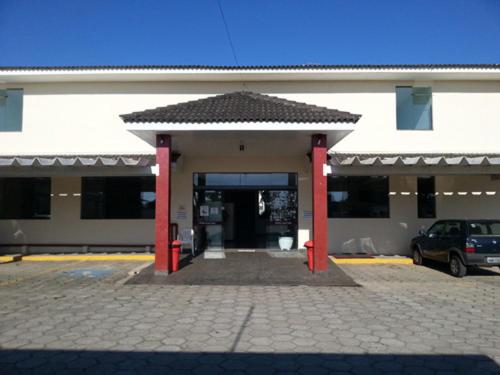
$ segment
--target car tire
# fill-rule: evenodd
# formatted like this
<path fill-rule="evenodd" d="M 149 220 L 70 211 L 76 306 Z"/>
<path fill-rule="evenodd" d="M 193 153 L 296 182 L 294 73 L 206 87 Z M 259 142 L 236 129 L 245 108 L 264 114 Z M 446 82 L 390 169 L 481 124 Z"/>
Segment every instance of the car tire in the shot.
<path fill-rule="evenodd" d="M 463 263 L 459 257 L 457 255 L 453 254 L 450 258 L 449 266 L 450 268 L 450 272 L 452 276 L 460 278 L 465 276 L 467 272 L 467 268 Z"/>
<path fill-rule="evenodd" d="M 413 264 L 418 265 L 420 266 L 424 264 L 424 260 L 420 251 L 418 248 L 415 248 L 413 251 Z"/>

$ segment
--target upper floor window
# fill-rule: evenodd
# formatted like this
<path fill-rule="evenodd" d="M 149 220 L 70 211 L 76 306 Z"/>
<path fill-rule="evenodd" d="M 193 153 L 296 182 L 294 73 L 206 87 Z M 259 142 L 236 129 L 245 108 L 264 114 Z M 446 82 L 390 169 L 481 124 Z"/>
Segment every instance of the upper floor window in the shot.
<path fill-rule="evenodd" d="M 327 181 L 328 189 L 328 218 L 389 218 L 389 178 L 386 176 L 330 176 Z"/>
<path fill-rule="evenodd" d="M 396 87 L 397 111 L 397 130 L 432 130 L 432 91 L 430 87 Z"/>
<path fill-rule="evenodd" d="M 155 216 L 155 176 L 142 176 L 140 177 L 82 177 L 82 184 L 81 219 L 153 219 Z"/>
<path fill-rule="evenodd" d="M 22 131 L 23 94 L 23 89 L 0 89 L 0 131 Z"/>
<path fill-rule="evenodd" d="M 50 219 L 51 182 L 50 178 L 0 178 L 0 219 L 7 219 L 11 220 L 18 219 Z"/>

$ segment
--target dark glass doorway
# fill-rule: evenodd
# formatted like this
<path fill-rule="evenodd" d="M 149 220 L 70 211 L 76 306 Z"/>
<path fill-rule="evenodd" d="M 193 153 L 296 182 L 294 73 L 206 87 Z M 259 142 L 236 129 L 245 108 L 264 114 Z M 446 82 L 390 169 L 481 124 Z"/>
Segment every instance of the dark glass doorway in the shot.
<path fill-rule="evenodd" d="M 224 205 L 225 219 L 223 223 L 224 245 L 225 248 L 258 248 L 263 247 L 257 237 L 257 221 L 261 221 L 258 215 L 258 211 L 257 207 L 258 201 L 258 195 L 256 190 L 228 190 L 224 192 Z"/>
<path fill-rule="evenodd" d="M 293 248 L 297 248 L 297 222 L 298 212 L 297 175 L 293 173 L 261 173 L 257 174 L 219 173 L 215 174 L 207 173 L 194 173 L 193 205 L 193 223 L 200 248 L 204 250 L 240 249 L 279 249 L 279 239 L 283 237 L 289 237 L 293 239 Z"/>

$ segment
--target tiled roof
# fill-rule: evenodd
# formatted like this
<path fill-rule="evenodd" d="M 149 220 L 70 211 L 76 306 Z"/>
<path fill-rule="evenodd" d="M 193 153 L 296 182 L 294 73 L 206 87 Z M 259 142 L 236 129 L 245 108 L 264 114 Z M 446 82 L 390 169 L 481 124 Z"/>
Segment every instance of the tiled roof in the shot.
<path fill-rule="evenodd" d="M 332 123 L 341 122 L 356 123 L 361 116 L 356 114 L 283 99 L 277 97 L 244 91 L 240 91 L 177 104 L 119 116 L 127 123 L 208 123 L 249 122 L 277 122 L 300 123 Z"/>
<path fill-rule="evenodd" d="M 0 71 L 72 71 L 95 70 L 103 71 L 114 70 L 211 70 L 215 71 L 224 70 L 228 71 L 251 70 L 333 70 L 361 70 L 365 69 L 376 70 L 407 69 L 413 70 L 452 69 L 500 69 L 500 64 L 369 64 L 339 65 L 317 64 L 305 64 L 303 65 L 250 65 L 246 66 L 212 65 L 114 65 L 82 66 L 0 66 Z"/>

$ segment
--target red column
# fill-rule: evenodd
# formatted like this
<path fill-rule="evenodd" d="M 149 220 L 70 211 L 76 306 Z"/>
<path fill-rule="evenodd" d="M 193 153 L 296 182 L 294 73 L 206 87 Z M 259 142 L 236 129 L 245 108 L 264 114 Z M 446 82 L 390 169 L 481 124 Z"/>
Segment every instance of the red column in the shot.
<path fill-rule="evenodd" d="M 169 245 L 171 241 L 170 236 L 170 198 L 171 174 L 170 170 L 171 148 L 171 139 L 170 135 L 158 134 L 156 140 L 156 161 L 158 168 L 156 179 L 156 195 L 155 218 L 155 271 L 159 273 L 167 273 L 170 271 L 171 257 Z"/>
<path fill-rule="evenodd" d="M 322 134 L 316 134 L 312 136 L 312 148 L 311 152 L 312 158 L 312 169 L 313 217 L 313 231 L 314 253 L 314 273 L 328 270 L 328 240 L 327 195 L 327 181 L 322 167 L 327 163 L 327 154 L 326 135 Z"/>

